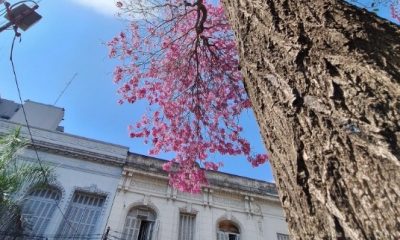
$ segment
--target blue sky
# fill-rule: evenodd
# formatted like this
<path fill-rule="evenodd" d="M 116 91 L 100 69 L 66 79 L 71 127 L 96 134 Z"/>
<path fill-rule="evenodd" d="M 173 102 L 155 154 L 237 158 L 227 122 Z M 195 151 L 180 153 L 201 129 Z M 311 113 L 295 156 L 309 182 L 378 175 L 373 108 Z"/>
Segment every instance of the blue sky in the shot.
<path fill-rule="evenodd" d="M 126 26 L 126 22 L 114 17 L 114 6 L 111 0 L 41 0 L 38 12 L 43 16 L 42 20 L 27 31 L 22 33 L 22 43 L 16 42 L 14 53 L 14 59 L 24 101 L 27 99 L 48 104 L 53 104 L 64 87 L 74 74 L 78 74 L 56 105 L 65 108 L 65 119 L 62 124 L 65 128 L 65 132 L 113 143 L 119 144 L 130 147 L 130 151 L 148 155 L 149 146 L 143 144 L 141 139 L 132 139 L 128 137 L 127 126 L 135 121 L 146 108 L 146 104 L 124 105 L 117 104 L 118 98 L 116 91 L 117 87 L 112 81 L 112 71 L 117 62 L 107 57 L 107 48 L 104 44 L 119 32 Z M 13 35 L 11 31 L 0 32 L 0 97 L 17 101 L 18 97 L 9 60 L 9 52 Z M 222 157 L 224 164 L 222 171 L 238 175 L 269 181 L 273 180 L 269 164 L 254 169 L 244 157 Z M 243 113 L 242 122 L 245 130 L 244 135 L 253 145 L 255 152 L 265 152 L 253 114 L 251 111 Z M 167 158 L 172 155 L 163 154 L 160 158 Z"/>
<path fill-rule="evenodd" d="M 130 147 L 130 151 L 142 154 L 148 154 L 149 146 L 142 144 L 141 140 L 135 140 L 128 137 L 127 126 L 132 123 L 143 113 L 146 106 L 144 104 L 122 105 L 117 104 L 118 97 L 116 93 L 117 86 L 112 83 L 112 72 L 116 62 L 107 57 L 107 48 L 104 44 L 123 29 L 127 23 L 114 17 L 115 11 L 113 0 L 41 0 L 38 12 L 43 16 L 42 20 L 26 32 L 22 32 L 22 43 L 16 43 L 14 54 L 14 59 L 24 101 L 28 99 L 42 103 L 53 104 L 64 87 L 74 74 L 78 74 L 56 106 L 65 107 L 65 119 L 62 124 L 66 132 L 74 134 Z M 0 97 L 17 101 L 18 97 L 12 74 L 11 66 L 8 58 L 13 34 L 10 30 L 0 33 Z M 222 171 L 238 175 L 269 181 L 274 181 L 269 164 L 254 169 L 243 157 L 222 157 L 225 163 Z M 242 123 L 245 130 L 244 135 L 252 144 L 255 152 L 261 152 L 265 151 L 253 113 L 250 111 L 243 114 Z M 388 9 L 381 9 L 380 15 L 388 16 Z M 167 158 L 172 155 L 163 154 L 160 158 Z M 0 26 L 5 21 L 0 18 Z"/>

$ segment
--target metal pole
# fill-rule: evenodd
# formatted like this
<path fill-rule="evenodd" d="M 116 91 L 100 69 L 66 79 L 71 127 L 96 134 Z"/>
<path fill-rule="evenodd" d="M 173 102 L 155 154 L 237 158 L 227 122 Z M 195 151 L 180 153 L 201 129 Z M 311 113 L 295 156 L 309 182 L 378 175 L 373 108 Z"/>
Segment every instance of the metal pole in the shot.
<path fill-rule="evenodd" d="M 108 226 L 106 231 L 102 239 L 103 240 L 108 240 L 109 230 L 110 232 L 110 227 Z"/>
<path fill-rule="evenodd" d="M 0 33 L 5 30 L 12 26 L 14 24 L 11 22 L 9 22 L 4 25 L 0 27 Z"/>

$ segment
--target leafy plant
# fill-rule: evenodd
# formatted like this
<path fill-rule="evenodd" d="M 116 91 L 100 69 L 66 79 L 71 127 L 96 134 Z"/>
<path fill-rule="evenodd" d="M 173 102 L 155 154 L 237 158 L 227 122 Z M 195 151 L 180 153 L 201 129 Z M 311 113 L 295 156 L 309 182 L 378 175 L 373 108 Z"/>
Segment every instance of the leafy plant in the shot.
<path fill-rule="evenodd" d="M 7 135 L 0 136 L 0 232 L 10 228 L 19 229 L 21 226 L 21 209 L 25 196 L 21 195 L 18 197 L 18 193 L 24 188 L 30 188 L 34 186 L 38 186 L 47 184 L 54 179 L 52 171 L 48 166 L 44 166 L 36 163 L 27 163 L 18 159 L 17 154 L 24 150 L 29 144 L 27 140 L 20 137 L 21 129 L 17 128 Z"/>

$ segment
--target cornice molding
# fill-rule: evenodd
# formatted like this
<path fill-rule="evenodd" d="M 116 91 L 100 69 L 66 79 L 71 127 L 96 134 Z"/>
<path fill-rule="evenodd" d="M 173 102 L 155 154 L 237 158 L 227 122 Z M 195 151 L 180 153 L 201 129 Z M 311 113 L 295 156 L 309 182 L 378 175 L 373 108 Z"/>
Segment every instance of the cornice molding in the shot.
<path fill-rule="evenodd" d="M 109 156 L 95 152 L 83 150 L 62 145 L 36 140 L 34 140 L 34 144 L 37 150 L 45 152 L 63 156 L 72 158 L 76 158 L 81 160 L 85 160 L 99 163 L 112 165 L 122 167 L 125 163 L 126 160 L 123 158 L 118 158 L 113 156 Z M 33 149 L 32 143 L 30 144 L 28 149 Z"/>
<path fill-rule="evenodd" d="M 266 192 L 255 192 L 252 188 L 244 189 L 247 187 L 245 186 L 238 188 L 236 184 L 234 189 L 230 186 L 232 185 L 220 184 L 214 180 L 214 181 L 210 182 L 210 185 L 203 188 L 207 189 L 211 189 L 213 191 L 219 191 L 232 194 L 237 194 L 242 196 L 246 196 L 258 199 L 261 199 L 275 202 L 279 202 L 278 195 Z M 168 183 L 168 177 L 163 170 L 158 171 L 160 172 L 150 171 L 145 171 L 142 169 L 137 169 L 131 165 L 123 168 L 123 178 L 131 178 L 134 176 L 139 176 L 150 177 L 155 179 L 162 180 Z M 120 189 L 124 189 L 124 191 L 129 191 L 131 187 L 127 186 L 119 186 Z M 124 181 L 127 182 L 129 181 Z"/>
<path fill-rule="evenodd" d="M 116 179 L 120 179 L 121 178 L 121 174 L 117 174 L 107 173 L 103 171 L 95 170 L 89 168 L 85 168 L 71 165 L 72 164 L 68 164 L 68 162 L 64 163 L 57 163 L 46 160 L 44 160 L 46 164 L 50 166 L 51 167 L 61 168 L 75 170 L 75 171 L 89 173 L 97 175 Z M 32 157 L 25 156 L 24 154 L 19 154 L 18 157 L 19 160 L 26 161 L 34 163 L 37 162 L 37 159 Z"/>
<path fill-rule="evenodd" d="M 41 151 L 85 160 L 114 165 L 122 167 L 125 163 L 129 148 L 117 145 L 90 139 L 61 132 L 51 131 L 44 129 L 30 127 L 33 137 L 33 142 L 37 149 Z M 21 127 L 21 135 L 29 139 L 29 136 L 25 125 L 19 124 L 4 120 L 0 120 L 0 133 L 6 133 L 18 127 Z M 30 148 L 32 148 L 32 144 L 31 142 Z"/>

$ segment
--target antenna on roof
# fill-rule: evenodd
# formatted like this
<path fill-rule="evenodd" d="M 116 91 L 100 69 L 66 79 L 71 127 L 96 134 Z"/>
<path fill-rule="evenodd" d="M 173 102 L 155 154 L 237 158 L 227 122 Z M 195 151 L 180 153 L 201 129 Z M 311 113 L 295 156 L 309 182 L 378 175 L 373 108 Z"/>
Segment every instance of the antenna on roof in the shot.
<path fill-rule="evenodd" d="M 59 100 L 65 92 L 75 78 L 77 77 L 78 73 L 74 73 L 74 74 L 70 80 L 69 80 L 64 88 L 60 93 L 53 105 L 56 105 Z"/>

